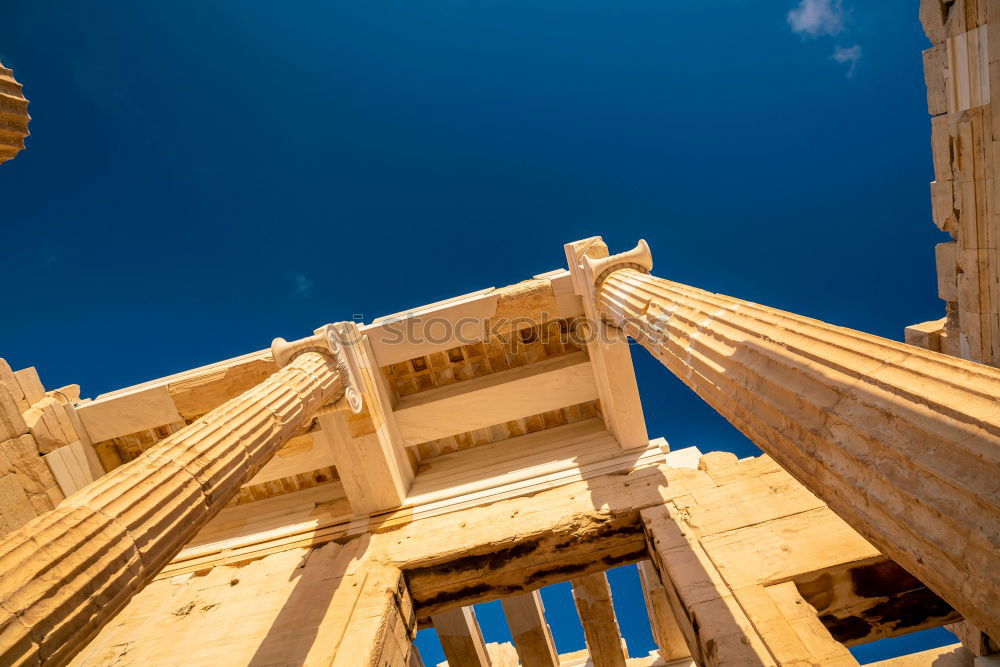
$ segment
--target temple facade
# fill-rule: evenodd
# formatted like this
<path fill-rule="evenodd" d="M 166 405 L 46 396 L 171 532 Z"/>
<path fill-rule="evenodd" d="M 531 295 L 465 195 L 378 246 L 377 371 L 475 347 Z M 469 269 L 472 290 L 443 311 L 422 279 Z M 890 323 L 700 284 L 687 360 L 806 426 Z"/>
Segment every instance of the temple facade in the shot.
<path fill-rule="evenodd" d="M 1000 0 L 923 0 L 920 14 L 933 45 L 925 54 L 935 162 L 934 220 L 955 239 L 938 247 L 939 286 L 947 317 L 909 328 L 905 344 L 660 278 L 647 243 L 613 255 L 599 236 L 565 244 L 565 264 L 507 287 L 489 288 L 365 322 L 340 321 L 244 355 L 84 400 L 77 386 L 46 388 L 34 367 L 16 370 L 0 359 L 0 665 L 320 665 L 414 667 L 424 664 L 414 642 L 418 629 L 435 628 L 450 667 L 858 665 L 849 647 L 945 625 L 956 635 L 953 645 L 876 664 L 891 666 L 1000 664 L 1000 469 L 1000 329 L 997 325 L 997 221 L 993 193 L 990 81 L 999 54 Z M 679 449 L 648 433 L 633 368 L 632 354 L 650 354 L 761 449 L 760 457 Z M 633 563 L 638 569 L 655 651 L 639 656 L 624 642 L 606 571 Z M 557 652 L 539 590 L 570 581 L 587 648 L 571 654 Z M 8 69 L 0 70 L 0 161 L 15 155 L 27 133 L 26 104 Z M 477 622 L 474 605 L 499 599 L 514 641 L 488 644 Z"/>

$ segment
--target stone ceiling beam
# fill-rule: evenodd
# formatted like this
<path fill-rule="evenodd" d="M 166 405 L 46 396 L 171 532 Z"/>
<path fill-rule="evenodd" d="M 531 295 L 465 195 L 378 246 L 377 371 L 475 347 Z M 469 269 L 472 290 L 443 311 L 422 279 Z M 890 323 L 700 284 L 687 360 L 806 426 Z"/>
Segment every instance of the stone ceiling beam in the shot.
<path fill-rule="evenodd" d="M 581 351 L 498 372 L 481 377 L 425 391 L 400 399 L 395 408 L 395 419 L 406 445 L 413 445 L 486 427 L 527 416 L 589 401 L 598 396 L 591 363 Z"/>
<path fill-rule="evenodd" d="M 374 538 L 387 561 L 403 570 L 420 620 L 448 609 L 524 593 L 591 573 L 649 558 L 637 510 L 661 503 L 665 486 L 672 493 L 686 493 L 694 471 L 652 465 L 627 473 L 610 474 L 434 516 L 414 520 L 409 509 L 400 511 L 399 521 L 378 532 Z"/>

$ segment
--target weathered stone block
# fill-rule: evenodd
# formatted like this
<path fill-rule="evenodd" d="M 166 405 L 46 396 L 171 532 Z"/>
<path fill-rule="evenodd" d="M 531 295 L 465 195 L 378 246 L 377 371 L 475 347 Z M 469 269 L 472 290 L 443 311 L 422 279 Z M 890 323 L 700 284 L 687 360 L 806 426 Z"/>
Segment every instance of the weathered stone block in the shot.
<path fill-rule="evenodd" d="M 15 473 L 0 477 L 0 512 L 9 530 L 15 530 L 34 518 L 37 514 Z"/>
<path fill-rule="evenodd" d="M 698 465 L 698 469 L 704 471 L 723 468 L 734 465 L 738 462 L 737 456 L 730 452 L 715 451 L 707 453 L 700 457 Z"/>
<path fill-rule="evenodd" d="M 946 44 L 941 43 L 923 52 L 924 75 L 927 89 L 928 109 L 930 115 L 935 116 L 947 113 L 947 97 L 945 83 L 946 55 Z"/>
<path fill-rule="evenodd" d="M 16 402 L 13 396 L 4 383 L 4 385 L 0 385 L 0 440 L 8 440 L 19 436 L 28 432 L 28 428 Z"/>
<path fill-rule="evenodd" d="M 68 444 L 51 409 L 47 407 L 33 407 L 23 414 L 27 430 L 31 433 L 41 453 L 48 453 Z"/>
<path fill-rule="evenodd" d="M 954 239 L 957 233 L 958 215 L 955 208 L 954 195 L 955 190 L 953 180 L 930 182 L 932 213 L 933 222 L 940 230 L 950 233 Z"/>
<path fill-rule="evenodd" d="M 24 435 L 17 438 L 0 443 L 0 456 L 9 461 L 11 471 L 17 474 L 22 486 L 28 494 L 44 493 L 50 488 L 56 486 L 55 480 L 47 466 L 40 456 L 32 435 Z"/>
<path fill-rule="evenodd" d="M 45 390 L 35 367 L 29 367 L 14 372 L 14 376 L 26 399 L 29 404 L 33 404 L 45 398 Z"/>
<path fill-rule="evenodd" d="M 947 318 L 942 318 L 938 320 L 929 321 L 913 325 L 906 327 L 904 340 L 908 344 L 923 348 L 929 350 L 938 352 L 942 351 L 942 337 L 944 334 Z"/>
<path fill-rule="evenodd" d="M 935 253 L 938 281 L 938 297 L 945 301 L 958 301 L 957 262 L 957 243 L 953 241 L 939 244 L 935 247 Z"/>
<path fill-rule="evenodd" d="M 0 391 L 5 387 L 12 396 L 20 411 L 22 412 L 30 407 L 26 400 L 22 391 L 17 381 L 13 371 L 7 361 L 0 357 Z"/>
<path fill-rule="evenodd" d="M 945 13 L 944 4 L 939 0 L 921 0 L 919 10 L 919 17 L 925 33 L 929 40 L 934 44 L 938 44 L 943 41 L 946 35 L 945 28 Z"/>

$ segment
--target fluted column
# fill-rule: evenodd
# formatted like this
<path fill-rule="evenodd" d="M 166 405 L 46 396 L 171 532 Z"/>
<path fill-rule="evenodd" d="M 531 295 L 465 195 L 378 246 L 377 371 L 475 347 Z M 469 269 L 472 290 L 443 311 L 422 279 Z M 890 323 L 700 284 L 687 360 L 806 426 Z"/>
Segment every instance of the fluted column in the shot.
<path fill-rule="evenodd" d="M 27 110 L 28 103 L 22 92 L 22 86 L 14 78 L 12 70 L 5 68 L 0 62 L 0 164 L 14 158 L 24 147 L 24 139 L 29 135 L 28 126 L 30 119 Z"/>
<path fill-rule="evenodd" d="M 287 365 L 257 386 L 222 405 L 129 462 L 65 499 L 56 509 L 38 517 L 0 541 L 0 664 L 64 664 L 178 553 L 185 543 L 224 505 L 319 408 L 343 395 L 345 382 L 335 354 L 321 350 L 311 338 L 307 346 L 275 342 L 276 360 Z"/>
<path fill-rule="evenodd" d="M 859 532 L 992 636 L 1000 636 L 1000 434 L 1000 370 L 741 300 L 674 283 L 645 273 L 652 264 L 643 242 L 637 250 L 586 266 L 601 317 L 625 331 Z"/>

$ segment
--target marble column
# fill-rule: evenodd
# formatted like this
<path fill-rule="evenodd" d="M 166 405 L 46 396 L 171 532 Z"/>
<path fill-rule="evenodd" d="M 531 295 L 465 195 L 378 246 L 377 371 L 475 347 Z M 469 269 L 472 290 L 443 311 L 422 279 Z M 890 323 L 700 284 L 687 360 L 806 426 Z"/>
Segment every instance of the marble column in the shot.
<path fill-rule="evenodd" d="M 28 125 L 30 118 L 27 110 L 28 102 L 23 95 L 21 84 L 16 81 L 11 70 L 4 67 L 0 62 L 0 164 L 12 159 L 25 147 L 24 140 L 29 134 Z"/>
<path fill-rule="evenodd" d="M 746 301 L 701 290 L 650 275 L 652 260 L 644 241 L 634 251 L 582 263 L 593 288 L 592 297 L 603 320 L 627 333 L 868 540 L 935 591 L 966 617 L 995 637 L 1000 632 L 1000 495 L 1000 370 Z"/>
<path fill-rule="evenodd" d="M 322 334 L 294 343 L 277 340 L 272 348 L 281 369 L 259 385 L 230 400 L 142 454 L 68 497 L 57 507 L 0 540 L 0 664 L 64 664 L 139 592 L 271 457 L 291 437 L 310 420 L 318 408 L 343 396 L 346 372 Z"/>

